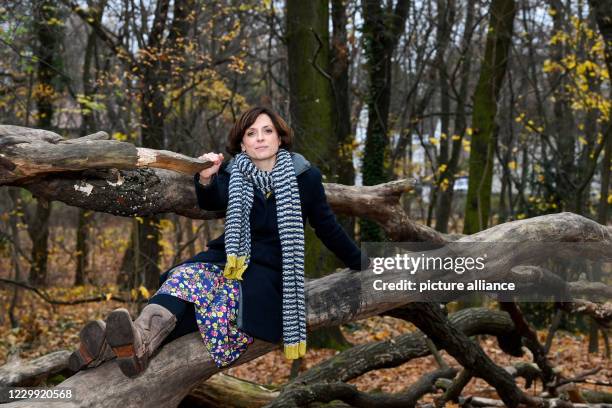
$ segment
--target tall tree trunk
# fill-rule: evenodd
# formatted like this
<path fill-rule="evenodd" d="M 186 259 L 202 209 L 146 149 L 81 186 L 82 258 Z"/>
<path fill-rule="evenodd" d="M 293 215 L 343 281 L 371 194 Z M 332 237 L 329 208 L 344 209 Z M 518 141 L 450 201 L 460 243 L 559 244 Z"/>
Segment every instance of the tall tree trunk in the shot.
<path fill-rule="evenodd" d="M 142 146 L 154 149 L 165 149 L 164 136 L 164 123 L 165 115 L 163 85 L 169 80 L 169 73 L 163 71 L 155 61 L 151 66 L 146 67 L 141 81 L 143 90 L 141 104 L 141 121 L 142 127 L 141 134 Z M 137 233 L 139 252 L 141 256 L 139 261 L 142 267 L 143 273 L 142 278 L 137 280 L 137 284 L 153 289 L 158 287 L 160 271 L 159 265 L 159 256 L 160 248 L 159 244 L 160 236 L 159 224 L 161 216 L 155 215 L 142 218 L 144 222 L 136 224 L 138 229 Z M 160 46 L 162 38 L 157 38 L 154 44 L 149 45 L 153 48 Z"/>
<path fill-rule="evenodd" d="M 368 113 L 368 122 L 362 169 L 364 185 L 373 185 L 385 182 L 387 177 L 386 164 L 388 137 L 388 119 L 391 91 L 391 58 L 399 38 L 404 30 L 409 4 L 409 0 L 398 0 L 394 11 L 389 12 L 384 9 L 381 0 L 362 0 L 364 53 L 367 62 L 368 82 L 368 92 L 366 97 Z M 366 220 L 360 220 L 362 241 L 379 241 L 383 240 L 382 230 L 373 222 Z"/>
<path fill-rule="evenodd" d="M 330 54 L 331 52 L 330 70 L 332 81 L 333 100 L 336 111 L 335 130 L 336 154 L 336 160 L 331 160 L 332 166 L 332 174 L 337 176 L 336 182 L 348 185 L 354 184 L 355 174 L 353 163 L 353 150 L 354 136 L 351 130 L 350 96 L 349 89 L 349 72 L 350 60 L 347 36 L 347 14 L 346 7 L 348 3 L 344 0 L 332 0 L 332 24 L 333 28 Z M 338 220 L 350 237 L 354 237 L 355 218 L 341 215 Z"/>
<path fill-rule="evenodd" d="M 455 16 L 455 4 L 453 0 L 437 0 L 437 31 L 436 40 L 437 48 L 436 63 L 438 71 L 438 80 L 440 95 L 440 107 L 441 115 L 440 120 L 441 124 L 440 147 L 439 154 L 437 160 L 438 170 L 447 168 L 449 163 L 450 146 L 452 139 L 450 134 L 450 111 L 451 109 L 449 88 L 450 86 L 446 62 L 446 51 L 450 38 Z M 448 189 L 449 185 L 449 180 L 442 170 L 435 186 L 436 193 L 432 195 L 435 199 L 430 203 L 431 209 L 428 213 L 428 225 L 431 218 L 430 214 L 436 207 L 436 229 L 441 228 L 446 230 L 448 221 L 448 215 L 439 222 L 437 217 L 439 212 L 442 193 Z"/>
<path fill-rule="evenodd" d="M 287 0 L 287 35 L 291 123 L 295 135 L 297 148 L 310 160 L 318 166 L 327 179 L 334 179 L 339 167 L 337 162 L 338 136 L 340 131 L 337 121 L 341 108 L 334 103 L 334 91 L 332 87 L 332 73 L 330 69 L 329 22 L 329 3 L 325 0 L 307 1 Z M 318 239 L 311 228 L 307 227 L 305 231 L 306 244 L 305 265 L 305 275 L 310 278 L 322 277 L 325 271 L 333 270 L 339 265 L 336 259 Z M 348 345 L 337 326 L 312 333 L 309 337 L 309 343 L 316 347 L 328 347 L 343 348 Z M 344 132 L 347 123 L 342 123 Z"/>
<path fill-rule="evenodd" d="M 607 126 L 606 146 L 604 156 L 601 165 L 601 178 L 600 199 L 598 205 L 598 215 L 597 219 L 600 224 L 607 225 L 609 217 L 610 191 L 610 168 L 612 164 L 612 127 L 609 122 Z"/>
<path fill-rule="evenodd" d="M 605 125 L 604 138 L 605 136 L 605 147 L 604 154 L 601 165 L 601 178 L 600 199 L 598 204 L 597 219 L 600 224 L 607 225 L 609 216 L 609 204 L 610 168 L 612 164 L 612 117 Z M 589 4 L 595 16 L 600 33 L 604 39 L 605 49 L 604 47 L 606 65 L 609 73 L 612 73 L 612 1 L 608 0 L 590 0 Z M 594 352 L 598 351 L 598 329 L 595 323 L 591 322 L 591 333 L 589 345 L 589 352 Z M 610 94 L 612 98 L 612 88 Z M 612 116 L 612 108 L 610 114 Z"/>
<path fill-rule="evenodd" d="M 168 17 L 170 5 L 170 0 L 158 0 L 155 14 L 147 45 L 148 50 L 152 56 L 151 61 L 145 61 L 142 65 L 141 85 L 142 89 L 141 110 L 141 134 L 142 146 L 155 149 L 166 149 L 166 144 L 164 138 L 164 124 L 168 111 L 164 104 L 166 93 L 165 89 L 172 80 L 172 72 L 171 59 L 180 58 L 184 53 L 185 39 L 194 20 L 190 16 L 194 7 L 194 0 L 175 0 L 172 15 L 172 21 L 168 24 Z M 160 275 L 159 260 L 160 249 L 159 241 L 161 236 L 159 226 L 162 217 L 158 215 L 144 217 L 143 222 L 137 224 L 138 250 L 141 258 L 135 263 L 140 264 L 143 272 L 142 279 L 137 282 L 151 289 L 158 288 Z M 167 58 L 155 58 L 155 53 L 163 50 Z M 168 31 L 167 37 L 164 41 L 164 31 Z"/>
<path fill-rule="evenodd" d="M 606 138 L 606 144 L 605 151 L 602 163 L 601 178 L 600 200 L 598 208 L 598 220 L 602 225 L 607 225 L 609 214 L 609 201 L 610 171 L 612 156 L 612 108 L 610 114 L 610 119 L 605 125 L 604 137 Z M 605 49 L 604 47 L 606 65 L 609 73 L 612 73 L 612 0 L 590 0 L 589 4 L 595 16 L 600 33 L 604 39 Z M 609 93 L 612 99 L 612 88 Z"/>
<path fill-rule="evenodd" d="M 470 44 L 472 40 L 472 35 L 474 31 L 475 11 L 475 0 L 468 0 L 466 7 L 466 16 L 464 30 L 461 43 L 464 54 L 461 64 L 460 73 L 461 82 L 460 87 L 456 110 L 453 135 L 450 137 L 452 141 L 452 152 L 447 167 L 440 176 L 442 180 L 447 179 L 448 183 L 447 187 L 441 191 L 438 200 L 436 210 L 436 230 L 443 232 L 448 232 L 448 223 L 451 214 L 454 192 L 455 175 L 459 166 L 459 160 L 463 149 L 462 144 L 463 139 L 467 125 L 466 114 L 466 102 L 469 86 L 472 56 L 472 49 Z"/>
<path fill-rule="evenodd" d="M 291 124 L 295 134 L 296 148 L 319 167 L 324 175 L 331 177 L 332 164 L 330 159 L 336 156 L 336 145 L 334 140 L 336 108 L 333 103 L 333 95 L 330 72 L 329 31 L 328 27 L 329 15 L 328 2 L 324 0 L 305 1 L 287 0 L 287 35 Z"/>
<path fill-rule="evenodd" d="M 571 101 L 564 87 L 568 83 L 563 73 L 554 71 L 550 76 L 550 84 L 556 88 L 553 110 L 555 119 L 553 127 L 558 144 L 558 150 L 559 170 L 556 175 L 557 194 L 562 197 L 560 201 L 563 206 L 562 210 L 567 210 L 580 213 L 581 201 L 576 195 L 574 184 L 578 178 L 576 174 L 577 170 L 575 161 L 576 157 L 576 145 L 577 139 L 574 126 L 573 111 L 570 106 Z M 564 32 L 568 29 L 569 17 L 561 0 L 550 0 L 551 9 L 554 10 L 553 17 L 553 33 Z M 551 58 L 554 62 L 562 63 L 562 59 L 566 56 L 565 50 L 568 46 L 558 43 L 551 45 Z"/>
<path fill-rule="evenodd" d="M 353 148 L 354 136 L 352 132 L 351 120 L 349 84 L 349 72 L 350 60 L 347 36 L 347 2 L 343 0 L 331 0 L 332 24 L 333 29 L 330 50 L 330 69 L 331 83 L 335 113 L 334 129 L 335 155 L 331 155 L 330 162 L 332 166 L 330 175 L 334 176 L 337 183 L 349 185 L 354 185 L 355 171 L 353 164 Z M 339 349 L 343 349 L 350 344 L 344 337 L 338 326 L 316 330 L 311 336 L 318 345 Z M 338 216 L 338 220 L 349 237 L 354 238 L 355 218 L 343 215 Z"/>
<path fill-rule="evenodd" d="M 329 16 L 328 2 L 324 0 L 306 2 L 294 0 L 287 0 L 287 38 L 290 96 L 291 125 L 295 133 L 297 147 L 307 158 L 318 166 L 326 178 L 332 178 L 332 171 L 337 167 L 333 164 L 336 160 L 336 143 L 333 136 L 336 130 L 336 109 L 334 105 L 330 69 L 329 30 L 328 26 Z M 306 228 L 306 275 L 310 277 L 321 277 L 321 271 L 333 269 L 337 262 L 316 238 L 312 229 Z"/>
<path fill-rule="evenodd" d="M 474 96 L 474 108 L 472 122 L 473 132 L 470 150 L 469 167 L 469 177 L 465 216 L 464 233 L 471 234 L 487 228 L 490 206 L 494 149 L 495 118 L 497 111 L 497 101 L 506 70 L 509 51 L 512 39 L 514 17 L 516 13 L 516 5 L 514 0 L 492 0 L 490 8 L 490 18 L 489 27 L 479 79 Z"/>
<path fill-rule="evenodd" d="M 31 258 L 32 262 L 30 266 L 29 281 L 33 286 L 45 286 L 47 282 L 48 241 L 49 233 L 49 221 L 51 209 L 51 203 L 39 198 L 36 202 L 34 211 L 32 211 L 27 223 L 27 230 L 32 241 Z"/>
<path fill-rule="evenodd" d="M 37 0 L 33 2 L 34 27 L 38 42 L 36 52 L 36 56 L 38 60 L 37 73 L 38 86 L 35 95 L 37 111 L 37 128 L 52 130 L 52 120 L 54 111 L 53 104 L 59 90 L 61 80 L 59 76 L 60 58 L 60 31 L 54 22 L 60 19 L 57 2 L 45 0 Z M 46 284 L 47 278 L 48 242 L 49 230 L 48 224 L 50 216 L 51 207 L 50 203 L 37 200 L 36 209 L 28 221 L 28 231 L 33 244 L 31 253 L 32 263 L 30 270 L 29 280 L 33 285 L 42 286 Z"/>
<path fill-rule="evenodd" d="M 88 281 L 88 277 L 87 277 L 89 269 L 88 261 L 89 247 L 88 239 L 92 216 L 94 212 L 79 208 L 76 236 L 76 254 L 75 252 L 76 265 L 74 285 L 85 285 Z"/>
<path fill-rule="evenodd" d="M 9 225 L 13 241 L 11 253 L 11 261 L 14 272 L 12 278 L 16 281 L 21 281 L 22 279 L 21 273 L 20 256 L 21 246 L 19 237 L 18 218 L 16 214 L 22 211 L 22 201 L 20 197 L 20 191 L 15 188 L 8 187 L 8 193 L 11 198 L 13 211 L 9 215 Z M 15 312 L 17 306 L 20 302 L 20 287 L 14 286 L 8 312 L 10 322 L 13 329 L 19 327 L 20 323 Z"/>
<path fill-rule="evenodd" d="M 79 208 L 77 224 L 76 239 L 76 254 L 75 252 L 76 265 L 74 285 L 82 285 L 88 282 L 87 276 L 89 268 L 88 262 L 89 256 L 89 247 L 88 243 L 89 232 L 94 212 Z M 92 29 L 88 36 L 85 51 L 83 70 L 82 74 L 83 94 L 86 99 L 90 99 L 95 93 L 95 87 L 92 83 L 91 73 L 92 65 L 95 57 L 97 36 Z M 82 119 L 81 136 L 93 133 L 96 128 L 94 116 L 94 112 L 82 103 L 81 108 Z M 104 2 L 94 12 L 92 17 L 100 22 L 105 4 Z M 99 78 L 97 70 L 95 74 L 95 79 Z"/>
<path fill-rule="evenodd" d="M 498 146 L 498 155 L 502 169 L 502 175 L 499 208 L 499 222 L 502 223 L 512 219 L 513 210 L 512 209 L 513 198 L 512 191 L 512 178 L 510 166 L 511 159 L 514 157 L 515 130 L 512 124 L 515 113 L 514 109 L 516 100 L 514 90 L 512 84 L 512 71 L 508 71 L 509 79 L 508 93 L 505 104 L 506 108 L 506 119 L 508 123 L 504 138 Z"/>

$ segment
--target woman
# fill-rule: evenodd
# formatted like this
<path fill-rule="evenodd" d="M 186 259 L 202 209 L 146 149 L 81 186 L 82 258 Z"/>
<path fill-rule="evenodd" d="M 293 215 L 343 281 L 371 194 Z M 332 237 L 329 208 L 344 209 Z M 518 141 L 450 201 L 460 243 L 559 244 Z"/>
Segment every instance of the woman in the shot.
<path fill-rule="evenodd" d="M 198 329 L 210 354 L 219 367 L 227 366 L 242 354 L 255 337 L 275 344 L 282 339 L 286 358 L 293 359 L 304 356 L 306 348 L 306 320 L 303 267 L 304 259 L 304 223 L 307 219 L 323 243 L 351 269 L 360 270 L 363 262 L 367 260 L 339 225 L 326 200 L 320 171 L 297 153 L 290 153 L 293 132 L 279 115 L 266 107 L 256 107 L 245 112 L 235 124 L 229 135 L 227 150 L 235 158 L 224 164 L 222 154 L 208 153 L 199 157 L 213 162 L 213 166 L 198 173 L 194 178 L 198 204 L 203 210 L 226 211 L 225 233 L 209 243 L 208 249 L 166 272 L 161 278 L 162 285 L 134 323 L 125 309 L 117 309 L 108 316 L 106 322 L 90 322 L 81 332 L 81 346 L 71 359 L 71 368 L 76 369 L 94 366 L 115 354 L 122 372 L 133 377 L 146 368 L 150 356 L 161 344 Z"/>

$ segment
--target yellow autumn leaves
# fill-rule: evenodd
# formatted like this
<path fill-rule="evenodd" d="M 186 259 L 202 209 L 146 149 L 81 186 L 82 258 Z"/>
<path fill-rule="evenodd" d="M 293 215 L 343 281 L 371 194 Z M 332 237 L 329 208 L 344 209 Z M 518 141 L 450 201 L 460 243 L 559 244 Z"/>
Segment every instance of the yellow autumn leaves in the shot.
<path fill-rule="evenodd" d="M 133 301 L 137 300 L 140 297 L 146 300 L 150 298 L 151 294 L 147 288 L 142 285 L 137 288 L 132 288 L 130 292 L 130 299 Z M 110 292 L 105 293 L 105 297 L 106 301 L 109 301 L 113 299 L 113 297 L 114 293 L 112 291 Z"/>

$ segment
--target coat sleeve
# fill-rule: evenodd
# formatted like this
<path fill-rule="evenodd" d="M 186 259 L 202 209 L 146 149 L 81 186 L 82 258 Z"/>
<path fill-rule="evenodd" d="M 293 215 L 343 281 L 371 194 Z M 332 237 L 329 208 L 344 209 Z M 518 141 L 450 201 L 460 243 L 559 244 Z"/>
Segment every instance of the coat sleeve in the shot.
<path fill-rule="evenodd" d="M 312 167 L 303 174 L 308 177 L 307 183 L 310 184 L 311 198 L 307 217 L 317 236 L 329 250 L 335 254 L 348 268 L 355 270 L 361 270 L 367 267 L 369 262 L 367 257 L 346 233 L 337 220 L 327 201 L 322 181 L 322 177 L 320 172 L 316 167 Z"/>
<path fill-rule="evenodd" d="M 221 174 L 221 170 L 216 174 L 214 175 L 211 181 L 206 187 L 199 183 L 200 176 L 198 172 L 194 176 L 195 191 L 199 208 L 209 211 L 223 211 L 227 209 L 228 199 L 228 178 L 225 174 Z"/>

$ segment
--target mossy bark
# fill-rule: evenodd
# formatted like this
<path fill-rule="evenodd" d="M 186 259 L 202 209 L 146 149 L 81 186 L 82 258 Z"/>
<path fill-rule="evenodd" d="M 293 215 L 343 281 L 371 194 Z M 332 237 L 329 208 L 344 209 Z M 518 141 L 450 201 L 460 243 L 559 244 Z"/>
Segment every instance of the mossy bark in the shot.
<path fill-rule="evenodd" d="M 366 58 L 366 64 L 368 75 L 368 91 L 366 97 L 368 112 L 368 122 L 362 169 L 364 185 L 373 185 L 382 183 L 387 180 L 386 158 L 389 132 L 388 124 L 391 90 L 391 58 L 400 36 L 404 29 L 409 3 L 405 0 L 398 0 L 395 10 L 387 11 L 380 0 L 362 0 L 362 11 L 364 20 L 363 29 L 364 54 Z M 361 220 L 361 241 L 382 241 L 384 236 L 381 229 L 374 223 L 368 220 Z"/>
<path fill-rule="evenodd" d="M 329 31 L 328 27 L 329 15 L 328 2 L 320 0 L 307 1 L 288 0 L 287 5 L 287 36 L 289 72 L 291 125 L 295 133 L 295 147 L 322 170 L 323 174 L 330 175 L 331 163 L 335 158 L 334 123 L 335 119 L 332 90 L 329 73 Z"/>
<path fill-rule="evenodd" d="M 330 51 L 331 56 L 330 67 L 332 81 L 332 88 L 336 113 L 335 129 L 336 153 L 336 160 L 332 161 L 332 173 L 336 182 L 340 184 L 353 185 L 355 178 L 355 170 L 353 164 L 353 155 L 354 135 L 351 129 L 350 97 L 349 88 L 349 68 L 350 67 L 347 27 L 347 2 L 343 0 L 331 0 L 333 30 Z M 339 216 L 338 220 L 350 237 L 354 237 L 355 218 L 346 216 Z"/>
<path fill-rule="evenodd" d="M 474 106 L 472 122 L 473 131 L 470 149 L 468 190 L 466 203 L 464 233 L 471 234 L 487 228 L 490 209 L 490 204 L 495 141 L 495 119 L 497 111 L 497 102 L 505 74 L 512 38 L 514 17 L 516 13 L 516 5 L 514 0 L 493 0 L 490 7 L 490 19 L 485 48 L 485 54 L 482 62 L 479 80 L 474 95 Z"/>
<path fill-rule="evenodd" d="M 338 112 L 334 103 L 334 96 L 330 69 L 329 6 L 327 0 L 305 1 L 288 0 L 287 5 L 287 44 L 288 48 L 291 125 L 294 131 L 296 149 L 306 156 L 312 163 L 319 167 L 327 180 L 336 180 L 338 172 L 337 143 L 336 137 Z M 339 265 L 338 260 L 331 253 L 317 238 L 313 230 L 307 226 L 305 230 L 306 247 L 305 272 L 307 277 L 314 278 L 323 276 L 326 271 L 334 270 Z M 337 326 L 310 333 L 308 341 L 310 345 L 317 347 L 344 347 L 348 345 Z"/>

